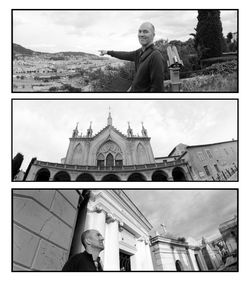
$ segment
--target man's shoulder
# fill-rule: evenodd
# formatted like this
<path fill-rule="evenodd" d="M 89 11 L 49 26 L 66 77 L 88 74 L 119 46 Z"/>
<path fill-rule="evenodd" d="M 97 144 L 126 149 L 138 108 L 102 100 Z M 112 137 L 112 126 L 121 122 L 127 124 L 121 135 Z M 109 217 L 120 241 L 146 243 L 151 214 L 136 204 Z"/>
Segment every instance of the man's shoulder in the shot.
<path fill-rule="evenodd" d="M 82 264 L 86 263 L 87 259 L 86 253 L 84 252 L 82 253 L 80 253 L 76 254 L 69 258 L 69 259 L 65 265 L 63 269 L 63 271 L 78 271 L 82 265 Z"/>
<path fill-rule="evenodd" d="M 154 56 L 161 56 L 162 58 L 162 54 L 160 50 L 155 46 L 152 48 L 152 53 L 150 53 Z"/>

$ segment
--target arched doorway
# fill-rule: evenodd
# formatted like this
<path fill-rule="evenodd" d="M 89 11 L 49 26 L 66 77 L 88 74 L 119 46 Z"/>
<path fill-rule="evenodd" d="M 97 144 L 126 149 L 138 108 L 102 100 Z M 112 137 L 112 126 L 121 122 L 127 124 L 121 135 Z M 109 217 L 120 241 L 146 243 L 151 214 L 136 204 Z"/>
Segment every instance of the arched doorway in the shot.
<path fill-rule="evenodd" d="M 71 180 L 69 174 L 67 172 L 61 171 L 57 173 L 54 177 L 54 181 L 69 181 Z"/>
<path fill-rule="evenodd" d="M 135 173 L 131 174 L 128 178 L 127 181 L 146 181 L 145 177 L 141 174 L 139 173 Z"/>
<path fill-rule="evenodd" d="M 183 267 L 181 262 L 179 261 L 181 260 L 176 260 L 175 267 L 176 265 L 176 270 L 179 271 L 183 271 Z"/>
<path fill-rule="evenodd" d="M 91 175 L 87 173 L 82 173 L 84 174 L 80 174 L 76 179 L 76 181 L 83 182 L 91 182 L 95 181 L 94 177 Z"/>
<path fill-rule="evenodd" d="M 173 169 L 172 173 L 173 181 L 186 181 L 186 178 L 185 173 L 183 169 L 179 167 L 177 167 Z"/>
<path fill-rule="evenodd" d="M 49 181 L 50 175 L 50 171 L 48 169 L 44 168 L 41 169 L 37 172 L 35 181 L 39 181 L 37 182 L 44 181 Z"/>
<path fill-rule="evenodd" d="M 168 177 L 166 173 L 164 171 L 160 170 L 156 171 L 152 174 L 152 181 L 168 181 Z"/>
<path fill-rule="evenodd" d="M 115 181 L 113 182 L 117 181 L 120 181 L 120 179 L 117 175 L 111 174 L 109 174 L 105 176 L 102 178 L 102 181 Z"/>
<path fill-rule="evenodd" d="M 109 167 L 115 166 L 114 165 L 114 158 L 112 154 L 110 153 L 109 153 L 106 158 L 106 166 Z"/>

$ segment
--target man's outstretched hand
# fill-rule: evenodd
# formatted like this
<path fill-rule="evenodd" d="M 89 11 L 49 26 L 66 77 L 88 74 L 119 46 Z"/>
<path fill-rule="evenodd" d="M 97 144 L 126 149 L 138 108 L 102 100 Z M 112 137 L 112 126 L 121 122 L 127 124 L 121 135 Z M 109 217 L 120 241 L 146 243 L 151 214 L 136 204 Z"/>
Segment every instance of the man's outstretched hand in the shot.
<path fill-rule="evenodd" d="M 99 50 L 100 54 L 100 56 L 103 56 L 107 54 L 107 51 L 105 50 Z"/>

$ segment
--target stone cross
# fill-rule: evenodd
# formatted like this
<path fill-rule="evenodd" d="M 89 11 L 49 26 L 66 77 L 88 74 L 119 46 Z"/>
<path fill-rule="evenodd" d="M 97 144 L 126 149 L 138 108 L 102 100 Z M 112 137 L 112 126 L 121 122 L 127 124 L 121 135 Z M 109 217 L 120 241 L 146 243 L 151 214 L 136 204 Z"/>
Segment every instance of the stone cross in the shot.
<path fill-rule="evenodd" d="M 166 233 L 166 231 L 167 233 L 166 226 L 165 224 L 161 224 L 161 226 L 163 229 L 164 233 Z"/>

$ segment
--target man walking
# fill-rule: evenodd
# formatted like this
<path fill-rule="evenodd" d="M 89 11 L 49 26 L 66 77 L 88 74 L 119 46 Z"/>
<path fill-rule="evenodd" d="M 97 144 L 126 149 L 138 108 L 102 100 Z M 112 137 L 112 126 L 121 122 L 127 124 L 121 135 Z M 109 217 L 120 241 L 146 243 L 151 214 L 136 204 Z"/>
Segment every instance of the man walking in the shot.
<path fill-rule="evenodd" d="M 148 22 L 144 22 L 139 28 L 138 33 L 138 38 L 140 43 L 142 47 L 136 51 L 128 52 L 112 51 L 100 50 L 100 56 L 106 55 L 106 54 L 119 59 L 131 61 L 135 63 L 135 69 L 136 73 L 132 84 L 128 92 L 164 92 L 163 81 L 164 77 L 164 73 L 163 58 L 159 50 L 155 47 L 153 42 L 155 34 L 155 29 L 152 23 Z"/>

